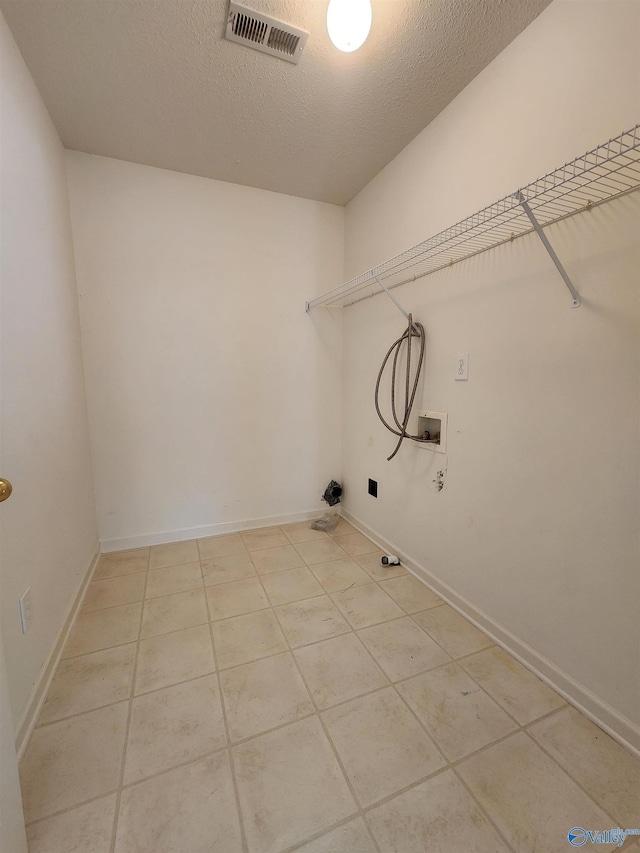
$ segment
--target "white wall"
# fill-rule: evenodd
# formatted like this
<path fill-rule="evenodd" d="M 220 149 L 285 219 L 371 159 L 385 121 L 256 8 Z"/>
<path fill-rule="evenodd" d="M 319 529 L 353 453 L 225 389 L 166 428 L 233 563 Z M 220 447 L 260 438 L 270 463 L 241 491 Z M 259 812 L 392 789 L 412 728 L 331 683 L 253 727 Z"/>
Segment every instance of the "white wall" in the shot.
<path fill-rule="evenodd" d="M 53 648 L 97 546 L 97 538 L 68 197 L 63 148 L 5 22 L 0 15 L 1 97 L 1 298 L 2 476 L 12 480 L 15 493 L 0 508 L 2 527 L 0 558 L 1 618 L 9 690 L 15 731 L 22 726 L 30 695 Z M 18 599 L 28 586 L 32 593 L 32 619 L 27 635 L 21 633 Z"/>
<path fill-rule="evenodd" d="M 639 491 L 639 199 L 637 193 L 550 227 L 547 234 L 584 298 L 583 308 L 569 309 L 569 294 L 536 237 L 527 237 L 393 291 L 408 311 L 425 324 L 428 336 L 425 381 L 416 406 L 449 412 L 448 456 L 444 457 L 407 442 L 393 462 L 385 462 L 395 440 L 377 421 L 372 401 L 376 374 L 385 350 L 403 329 L 404 319 L 383 295 L 344 310 L 344 473 L 346 510 L 453 592 L 458 602 L 531 652 L 529 659 L 620 734 L 640 748 Z M 346 215 L 347 278 L 361 272 L 635 124 L 640 117 L 639 74 L 640 6 L 634 2 L 561 2 L 555 1 L 426 129 L 351 202 Z M 455 355 L 470 351 L 469 382 L 454 382 Z M 431 482 L 443 462 L 447 468 L 445 490 L 437 494 Z M 378 500 L 367 496 L 367 477 L 379 479 Z"/>
<path fill-rule="evenodd" d="M 304 314 L 304 301 L 342 281 L 344 208 L 100 157 L 68 152 L 67 159 L 88 391 L 100 539 L 105 550 L 207 534 L 248 525 L 267 524 L 317 511 L 328 479 L 340 476 L 340 322 L 326 313 Z"/>

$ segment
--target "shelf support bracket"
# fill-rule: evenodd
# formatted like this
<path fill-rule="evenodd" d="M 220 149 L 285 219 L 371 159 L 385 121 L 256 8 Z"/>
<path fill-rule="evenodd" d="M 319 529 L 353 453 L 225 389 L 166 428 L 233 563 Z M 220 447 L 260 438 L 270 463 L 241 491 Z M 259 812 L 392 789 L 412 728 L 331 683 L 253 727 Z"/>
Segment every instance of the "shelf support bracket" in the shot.
<path fill-rule="evenodd" d="M 542 229 L 521 190 L 518 191 L 515 196 L 529 219 L 533 227 L 551 258 L 565 283 L 572 297 L 571 302 L 571 308 L 581 307 L 581 298 L 579 294 Z"/>
<path fill-rule="evenodd" d="M 391 300 L 408 321 L 409 319 L 409 315 L 402 307 L 396 298 L 392 294 L 385 286 L 376 275 L 372 275 L 372 276 L 378 284 Z M 419 335 L 419 331 L 413 323 L 413 328 Z"/>

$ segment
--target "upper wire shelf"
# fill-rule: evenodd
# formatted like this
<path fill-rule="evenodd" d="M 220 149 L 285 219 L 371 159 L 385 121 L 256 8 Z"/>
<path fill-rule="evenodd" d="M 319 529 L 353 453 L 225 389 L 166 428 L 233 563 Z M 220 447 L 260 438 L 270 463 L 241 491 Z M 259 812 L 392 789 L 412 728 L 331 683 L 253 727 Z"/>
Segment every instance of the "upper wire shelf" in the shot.
<path fill-rule="evenodd" d="M 640 184 L 640 124 L 625 132 L 428 239 L 346 282 L 342 285 L 306 303 L 306 310 L 315 307 L 344 307 L 384 291 L 392 289 L 534 231 L 531 218 L 526 211 L 527 205 L 540 226 L 548 225 L 639 188 Z"/>

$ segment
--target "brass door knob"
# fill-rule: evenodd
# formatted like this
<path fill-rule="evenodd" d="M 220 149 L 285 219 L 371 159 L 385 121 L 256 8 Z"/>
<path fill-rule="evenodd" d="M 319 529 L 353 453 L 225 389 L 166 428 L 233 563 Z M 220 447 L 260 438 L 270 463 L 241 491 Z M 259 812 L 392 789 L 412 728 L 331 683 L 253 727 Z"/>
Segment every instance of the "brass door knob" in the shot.
<path fill-rule="evenodd" d="M 7 500 L 10 496 L 12 492 L 12 486 L 11 482 L 5 479 L 0 478 L 0 502 Z"/>

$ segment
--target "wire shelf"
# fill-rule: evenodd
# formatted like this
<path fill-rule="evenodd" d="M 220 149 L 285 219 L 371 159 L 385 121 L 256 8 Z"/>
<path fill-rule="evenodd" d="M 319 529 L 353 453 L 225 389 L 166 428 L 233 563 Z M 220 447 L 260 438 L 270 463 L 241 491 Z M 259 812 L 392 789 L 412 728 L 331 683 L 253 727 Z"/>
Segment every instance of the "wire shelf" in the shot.
<path fill-rule="evenodd" d="M 381 292 L 392 289 L 532 232 L 532 223 L 521 203 L 522 198 L 526 202 L 540 225 L 545 226 L 640 188 L 640 124 L 614 138 L 415 246 L 363 273 L 306 304 L 307 309 L 315 307 L 345 307 Z"/>

